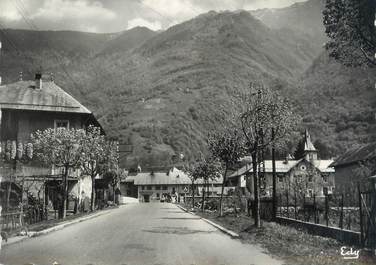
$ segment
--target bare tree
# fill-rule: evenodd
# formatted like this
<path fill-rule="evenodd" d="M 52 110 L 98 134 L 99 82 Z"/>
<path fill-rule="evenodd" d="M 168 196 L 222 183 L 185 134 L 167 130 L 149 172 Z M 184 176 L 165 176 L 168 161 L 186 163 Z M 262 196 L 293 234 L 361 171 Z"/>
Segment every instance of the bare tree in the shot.
<path fill-rule="evenodd" d="M 251 84 L 249 90 L 241 96 L 241 103 L 243 109 L 240 115 L 241 128 L 245 137 L 247 152 L 252 156 L 254 208 L 255 226 L 261 227 L 260 216 L 260 178 L 259 174 L 261 170 L 261 165 L 263 158 L 263 152 L 271 146 L 278 147 L 285 144 L 286 137 L 293 129 L 297 123 L 297 116 L 293 113 L 291 105 L 277 93 L 264 86 Z M 247 179 L 247 188 L 251 190 L 249 177 Z"/>

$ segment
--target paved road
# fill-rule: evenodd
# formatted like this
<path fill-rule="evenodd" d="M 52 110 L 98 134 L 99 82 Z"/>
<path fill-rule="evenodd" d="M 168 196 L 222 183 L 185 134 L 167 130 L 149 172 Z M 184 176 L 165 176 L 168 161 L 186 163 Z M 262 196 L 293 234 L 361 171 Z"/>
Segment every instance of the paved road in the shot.
<path fill-rule="evenodd" d="M 0 264 L 11 265 L 22 265 L 27 264 L 50 265 L 56 262 L 65 265 L 73 265 L 77 264 L 88 265 L 150 265 L 179 265 L 205 265 L 224 264 L 245 265 L 258 264 L 273 265 L 282 263 L 264 254 L 261 249 L 253 245 L 244 244 L 237 240 L 231 238 L 197 217 L 184 212 L 174 205 L 161 203 L 151 203 L 147 204 L 131 204 L 115 209 L 104 215 L 76 224 L 67 227 L 62 230 L 53 232 L 49 234 L 4 247 L 1 251 L 0 258 Z"/>

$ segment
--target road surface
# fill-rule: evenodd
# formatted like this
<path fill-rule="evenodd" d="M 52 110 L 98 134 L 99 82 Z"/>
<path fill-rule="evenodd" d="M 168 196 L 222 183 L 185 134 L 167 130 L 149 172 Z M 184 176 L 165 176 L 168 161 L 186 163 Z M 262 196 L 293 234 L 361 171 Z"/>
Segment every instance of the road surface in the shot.
<path fill-rule="evenodd" d="M 33 238 L 11 245 L 6 246 L 1 250 L 0 259 L 0 264 L 9 265 L 22 265 L 26 264 L 49 265 L 56 263 L 64 265 L 126 265 L 190 265 L 194 264 L 201 265 L 243 265 L 260 264 L 271 265 L 283 263 L 263 253 L 262 249 L 256 246 L 242 243 L 238 240 L 233 239 L 197 217 L 183 211 L 173 204 L 161 203 L 146 203 L 142 204 L 130 204 L 110 211 L 104 215 L 91 219 L 39 237 Z"/>

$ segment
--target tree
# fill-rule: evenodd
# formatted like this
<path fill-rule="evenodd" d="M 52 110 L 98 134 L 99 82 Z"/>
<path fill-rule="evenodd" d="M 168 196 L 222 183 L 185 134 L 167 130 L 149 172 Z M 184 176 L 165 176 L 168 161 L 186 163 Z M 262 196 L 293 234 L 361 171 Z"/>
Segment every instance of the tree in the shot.
<path fill-rule="evenodd" d="M 61 189 L 62 204 L 60 205 L 59 218 L 65 218 L 66 214 L 68 191 L 68 177 L 70 169 L 77 169 L 81 164 L 81 159 L 83 150 L 82 147 L 82 142 L 85 135 L 85 131 L 81 129 L 68 129 L 64 128 L 50 129 L 52 128 L 42 131 L 38 131 L 32 134 L 31 139 L 34 149 L 34 153 L 37 158 L 45 164 L 49 166 L 54 166 L 58 168 L 63 168 L 62 191 Z"/>
<path fill-rule="evenodd" d="M 234 166 L 240 159 L 240 158 L 244 156 L 246 152 L 242 132 L 237 128 L 231 124 L 228 124 L 228 127 L 223 129 L 223 130 L 211 132 L 208 138 L 208 146 L 211 153 L 214 158 L 219 159 L 223 163 L 224 169 L 223 179 L 221 187 L 221 191 L 220 200 L 219 204 L 220 216 L 223 216 L 223 198 L 224 188 L 228 171 L 230 167 Z"/>
<path fill-rule="evenodd" d="M 261 163 L 263 163 L 264 153 L 269 147 L 275 148 L 285 146 L 288 134 L 293 130 L 297 123 L 297 116 L 294 115 L 291 105 L 277 93 L 272 91 L 264 86 L 251 84 L 250 90 L 241 96 L 241 105 L 244 108 L 240 115 L 241 127 L 245 138 L 247 151 L 252 156 L 253 180 L 254 210 L 255 224 L 256 228 L 261 226 L 260 217 L 260 178 L 259 174 L 262 169 Z M 251 190 L 250 178 L 247 176 L 247 188 Z"/>
<path fill-rule="evenodd" d="M 82 150 L 81 165 L 82 173 L 90 176 L 92 181 L 91 204 L 91 211 L 95 211 L 95 177 L 99 175 L 103 174 L 109 171 L 114 171 L 117 169 L 118 157 L 118 148 L 117 142 L 111 141 L 107 141 L 104 135 L 101 134 L 100 128 L 89 126 L 83 140 L 82 146 Z"/>
<path fill-rule="evenodd" d="M 326 29 L 326 33 L 330 40 L 327 42 L 326 47 L 329 52 L 329 55 L 345 65 L 350 66 L 370 65 L 375 66 L 376 62 L 375 54 L 376 48 L 376 31 L 374 23 L 375 19 L 376 1 L 372 0 L 327 0 L 323 13 L 323 21 Z"/>
<path fill-rule="evenodd" d="M 204 158 L 196 165 L 193 172 L 192 173 L 193 178 L 198 179 L 202 179 L 203 186 L 202 201 L 201 210 L 204 211 L 205 193 L 205 185 L 207 185 L 209 181 L 210 180 L 214 180 L 218 178 L 220 178 L 221 174 L 220 175 L 221 169 L 221 165 L 211 158 Z"/>
<path fill-rule="evenodd" d="M 115 190 L 121 180 L 125 179 L 125 173 L 123 170 L 119 169 L 115 170 L 113 170 L 109 171 L 104 174 L 104 178 L 108 180 L 109 183 L 112 188 L 113 192 L 113 203 L 115 204 L 116 193 Z"/>
<path fill-rule="evenodd" d="M 182 169 L 184 173 L 186 173 L 191 182 L 191 187 L 192 203 L 192 207 L 194 210 L 195 200 L 195 182 L 197 179 L 197 174 L 194 174 L 195 170 L 197 164 L 195 163 L 188 163 L 184 164 Z"/>

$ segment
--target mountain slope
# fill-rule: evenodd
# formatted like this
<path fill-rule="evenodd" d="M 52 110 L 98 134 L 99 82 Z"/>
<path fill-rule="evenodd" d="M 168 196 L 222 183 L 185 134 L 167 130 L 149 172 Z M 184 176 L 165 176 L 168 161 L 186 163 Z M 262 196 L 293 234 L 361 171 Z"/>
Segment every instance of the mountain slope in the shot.
<path fill-rule="evenodd" d="M 55 82 L 74 96 L 95 113 L 109 135 L 117 137 L 123 142 L 133 145 L 133 153 L 123 159 L 123 166 L 148 165 L 170 165 L 177 154 L 182 153 L 188 158 L 196 157 L 200 151 L 205 152 L 205 140 L 207 131 L 218 127 L 223 121 L 224 114 L 235 110 L 234 101 L 239 92 L 247 88 L 252 81 L 261 82 L 280 91 L 294 102 L 298 111 L 304 118 L 304 124 L 313 130 L 314 139 L 320 139 L 320 144 L 330 150 L 325 155 L 335 155 L 350 145 L 366 141 L 370 136 L 373 124 L 369 115 L 374 109 L 374 94 L 369 88 L 374 72 L 365 73 L 360 70 L 353 71 L 343 68 L 323 55 L 316 59 L 322 50 L 316 37 L 320 29 L 311 34 L 303 33 L 305 21 L 297 25 L 299 19 L 303 19 L 301 13 L 293 10 L 306 8 L 315 13 L 311 16 L 319 24 L 320 8 L 313 8 L 308 3 L 318 3 L 312 0 L 307 3 L 272 12 L 280 13 L 281 27 L 274 27 L 270 21 L 268 26 L 263 23 L 269 11 L 264 10 L 264 18 L 257 19 L 248 12 L 209 12 L 159 33 L 140 28 L 113 35 L 76 33 L 38 32 L 8 31 L 21 52 L 17 52 L 10 48 L 5 49 L 0 61 L 0 71 L 5 82 L 17 80 L 19 71 L 23 71 L 28 79 L 41 64 L 45 73 L 55 72 Z M 27 41 L 33 44 L 28 49 Z M 24 34 L 30 39 L 25 42 Z M 363 93 L 357 98 L 356 93 Z"/>
<path fill-rule="evenodd" d="M 303 38 L 307 38 L 316 48 L 318 53 L 319 54 L 326 39 L 325 31 L 322 20 L 322 12 L 325 0 L 309 0 L 306 2 L 296 3 L 289 7 L 277 9 L 261 9 L 249 12 L 254 16 L 262 21 L 264 24 L 273 29 L 285 30 L 289 30 Z"/>
<path fill-rule="evenodd" d="M 297 97 L 301 99 L 302 112 L 305 113 L 303 121 L 306 126 L 310 128 L 317 139 L 328 147 L 330 154 L 334 156 L 346 151 L 350 147 L 371 141 L 376 139 L 376 125 L 375 121 L 376 103 L 375 83 L 376 69 L 364 68 L 347 68 L 327 56 L 327 52 L 323 52 L 321 56 L 317 58 L 310 69 L 301 77 L 301 88 Z"/>
<path fill-rule="evenodd" d="M 115 38 L 107 42 L 104 48 L 100 53 L 105 54 L 103 53 L 125 52 L 139 46 L 149 39 L 156 35 L 157 33 L 145 27 L 136 27 L 129 30 L 125 31 L 121 33 Z"/>

